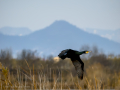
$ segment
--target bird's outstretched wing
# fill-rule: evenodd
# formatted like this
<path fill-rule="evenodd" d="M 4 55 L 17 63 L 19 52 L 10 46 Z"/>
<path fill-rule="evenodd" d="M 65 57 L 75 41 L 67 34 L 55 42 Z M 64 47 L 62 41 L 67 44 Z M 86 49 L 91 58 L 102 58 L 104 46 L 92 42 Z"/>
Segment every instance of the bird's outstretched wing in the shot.
<path fill-rule="evenodd" d="M 79 59 L 71 59 L 72 62 L 75 67 L 77 73 L 79 78 L 82 79 L 83 79 L 84 68 L 84 64 L 81 60 L 80 57 Z"/>

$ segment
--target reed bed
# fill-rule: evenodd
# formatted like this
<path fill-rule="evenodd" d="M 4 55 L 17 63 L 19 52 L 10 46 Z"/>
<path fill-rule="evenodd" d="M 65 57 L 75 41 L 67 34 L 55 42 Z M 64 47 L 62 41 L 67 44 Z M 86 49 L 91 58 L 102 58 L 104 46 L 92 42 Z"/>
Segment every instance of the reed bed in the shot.
<path fill-rule="evenodd" d="M 85 79 L 81 80 L 76 76 L 78 75 L 74 76 L 73 73 L 68 69 L 64 69 L 58 68 L 54 69 L 50 68 L 44 68 L 37 70 L 34 69 L 34 63 L 32 69 L 30 67 L 26 60 L 25 61 L 28 68 L 27 70 L 21 67 L 15 71 L 17 73 L 10 72 L 8 68 L 3 66 L 1 62 L 0 65 L 1 70 L 0 75 L 0 89 L 3 90 L 29 90 L 27 89 L 34 90 L 43 90 L 48 89 L 48 90 L 52 89 L 55 90 L 60 89 L 58 90 L 68 89 L 66 90 L 75 89 L 82 90 L 84 89 L 93 90 L 116 89 L 120 90 L 120 73 L 116 73 L 113 75 L 111 75 L 104 73 L 104 71 L 101 65 L 99 64 L 98 63 L 96 68 L 96 64 L 91 66 L 87 69 L 85 71 L 84 78 Z M 111 84 L 110 79 L 112 79 L 113 80 Z M 69 74 L 66 74 L 67 73 Z"/>

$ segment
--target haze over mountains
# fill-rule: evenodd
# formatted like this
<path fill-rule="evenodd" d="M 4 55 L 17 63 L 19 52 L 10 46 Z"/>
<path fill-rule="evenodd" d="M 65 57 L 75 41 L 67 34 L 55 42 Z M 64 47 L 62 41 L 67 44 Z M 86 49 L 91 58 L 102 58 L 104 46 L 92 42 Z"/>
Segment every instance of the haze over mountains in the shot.
<path fill-rule="evenodd" d="M 120 43 L 120 29 L 114 30 L 110 30 L 96 29 L 91 28 L 88 28 L 84 29 L 84 30 L 90 33 L 96 34 L 102 37 L 104 37 L 117 42 Z"/>
<path fill-rule="evenodd" d="M 16 52 L 21 50 L 24 49 L 28 49 L 35 50 L 39 51 L 42 55 L 49 55 L 51 54 L 55 56 L 55 55 L 59 55 L 58 54 L 61 50 L 70 48 L 73 49 L 78 50 L 82 47 L 80 46 L 86 45 L 91 46 L 95 45 L 102 49 L 106 52 L 104 53 L 109 53 L 120 54 L 120 43 L 118 43 L 114 41 L 110 40 L 106 38 L 101 37 L 97 35 L 85 32 L 84 30 L 80 29 L 73 25 L 65 21 L 61 20 L 62 21 L 55 21 L 54 23 L 47 27 L 43 29 L 33 32 L 28 35 L 20 36 L 11 36 L 0 34 L 0 49 L 10 48 L 14 51 Z"/>
<path fill-rule="evenodd" d="M 31 30 L 27 28 L 23 28 L 22 26 L 22 28 L 18 28 L 8 27 L 2 27 L 4 28 L 0 28 L 0 33 L 5 34 L 3 35 L 7 35 L 20 36 L 27 35 L 33 32 Z"/>
<path fill-rule="evenodd" d="M 114 41 L 120 43 L 120 29 L 112 30 L 106 30 L 94 28 L 84 28 L 80 29 L 90 33 L 98 35 L 102 37 L 104 37 Z M 0 33 L 6 35 L 18 36 L 22 36 L 30 34 L 34 32 L 34 31 L 31 30 L 27 28 L 23 27 L 2 27 L 4 28 L 0 28 Z"/>

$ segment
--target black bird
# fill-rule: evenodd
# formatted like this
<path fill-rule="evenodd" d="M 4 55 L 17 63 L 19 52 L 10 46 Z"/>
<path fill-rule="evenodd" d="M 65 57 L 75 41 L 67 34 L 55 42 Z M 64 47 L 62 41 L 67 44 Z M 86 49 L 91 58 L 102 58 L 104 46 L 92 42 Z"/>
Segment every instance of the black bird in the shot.
<path fill-rule="evenodd" d="M 62 52 L 58 55 L 61 59 L 70 58 L 73 64 L 74 65 L 77 72 L 78 76 L 82 81 L 83 78 L 84 68 L 84 64 L 80 58 L 79 55 L 85 54 L 91 52 L 89 51 L 82 51 L 80 52 L 75 50 L 69 49 L 65 49 L 67 50 L 60 51 Z"/>

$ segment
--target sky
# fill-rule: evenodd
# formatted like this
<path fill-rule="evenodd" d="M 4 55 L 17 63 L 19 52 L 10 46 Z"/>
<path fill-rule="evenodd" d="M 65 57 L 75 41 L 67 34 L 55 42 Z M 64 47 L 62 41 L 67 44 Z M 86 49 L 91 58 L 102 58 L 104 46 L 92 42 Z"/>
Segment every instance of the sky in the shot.
<path fill-rule="evenodd" d="M 38 30 L 44 28 L 48 26 L 52 23 L 57 20 L 65 20 L 70 23 L 80 28 L 95 28 L 107 30 L 115 30 L 120 28 L 120 0 L 58 0 L 60 1 L 56 0 L 0 0 L 0 28 L 7 26 L 14 27 L 26 27 L 32 30 L 33 31 Z"/>

